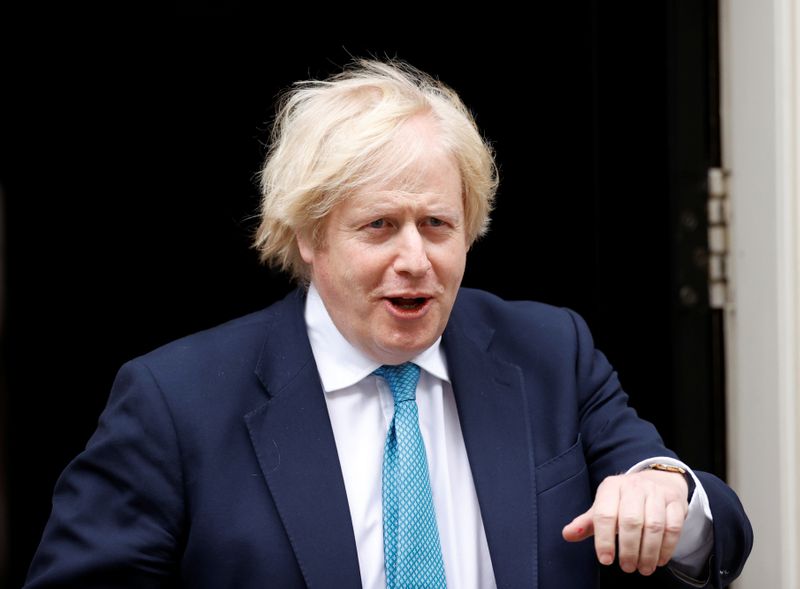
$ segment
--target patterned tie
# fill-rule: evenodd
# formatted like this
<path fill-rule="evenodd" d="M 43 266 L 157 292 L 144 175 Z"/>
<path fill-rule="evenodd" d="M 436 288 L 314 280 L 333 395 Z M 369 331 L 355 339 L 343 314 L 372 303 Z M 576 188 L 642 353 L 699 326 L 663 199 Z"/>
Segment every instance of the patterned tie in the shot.
<path fill-rule="evenodd" d="M 420 370 L 417 365 L 409 362 L 397 366 L 383 365 L 373 373 L 387 380 L 396 404 L 394 416 L 390 424 L 385 445 L 382 482 L 383 486 L 383 515 L 385 564 L 387 589 L 412 588 L 446 588 L 446 582 L 442 555 L 433 502 L 424 443 L 420 432 L 415 394 Z"/>

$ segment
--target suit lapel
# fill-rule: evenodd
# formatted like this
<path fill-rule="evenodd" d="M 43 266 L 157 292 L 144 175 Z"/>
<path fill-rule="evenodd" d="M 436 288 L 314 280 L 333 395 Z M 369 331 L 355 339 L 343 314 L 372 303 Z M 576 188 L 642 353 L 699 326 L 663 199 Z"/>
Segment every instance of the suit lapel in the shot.
<path fill-rule="evenodd" d="M 537 587 L 537 565 L 537 512 L 534 457 L 527 402 L 523 389 L 523 376 L 519 367 L 494 357 L 489 350 L 492 333 L 488 326 L 472 327 L 475 318 L 459 316 L 457 303 L 443 337 L 443 342 L 465 444 L 473 476 L 495 575 L 498 587 L 518 586 Z"/>
<path fill-rule="evenodd" d="M 246 415 L 245 419 L 258 460 L 308 586 L 360 587 L 361 583 L 356 547 L 342 473 L 320 381 L 307 336 L 303 314 L 303 296 L 299 291 L 273 307 L 275 312 L 256 372 L 267 391 L 269 399 L 264 405 Z"/>
<path fill-rule="evenodd" d="M 274 315 L 256 372 L 267 391 L 268 402 L 244 416 L 258 460 L 308 585 L 359 587 L 361 583 L 356 547 L 341 469 L 320 381 L 307 336 L 303 314 L 303 295 L 297 292 L 273 307 Z M 457 304 L 442 338 L 462 429 L 498 586 L 537 586 L 537 514 L 534 455 L 521 369 L 494 356 L 490 350 L 492 330 L 459 312 Z"/>

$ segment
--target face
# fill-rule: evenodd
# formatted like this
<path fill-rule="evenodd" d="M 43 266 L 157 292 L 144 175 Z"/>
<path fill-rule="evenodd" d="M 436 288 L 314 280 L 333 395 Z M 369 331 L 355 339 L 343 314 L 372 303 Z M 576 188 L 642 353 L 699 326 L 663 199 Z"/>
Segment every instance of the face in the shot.
<path fill-rule="evenodd" d="M 312 279 L 335 325 L 348 341 L 375 360 L 385 364 L 398 364 L 409 360 L 432 344 L 442 333 L 446 325 L 464 272 L 467 250 L 460 174 L 452 157 L 434 150 L 410 170 L 415 182 L 372 186 L 355 193 L 334 208 L 326 220 L 323 245 L 316 249 L 307 238 L 297 237 L 302 257 L 311 267 Z"/>

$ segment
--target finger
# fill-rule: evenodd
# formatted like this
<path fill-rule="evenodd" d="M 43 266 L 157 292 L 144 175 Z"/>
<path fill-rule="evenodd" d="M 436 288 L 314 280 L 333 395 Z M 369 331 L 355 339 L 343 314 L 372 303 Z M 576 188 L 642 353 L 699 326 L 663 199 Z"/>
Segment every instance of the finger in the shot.
<path fill-rule="evenodd" d="M 658 562 L 658 566 L 664 566 L 671 559 L 680 538 L 687 511 L 684 504 L 677 502 L 670 502 L 666 507 L 665 529 L 660 551 Z"/>
<path fill-rule="evenodd" d="M 653 573 L 658 563 L 665 530 L 666 510 L 665 500 L 663 494 L 653 490 L 647 497 L 645 501 L 644 524 L 639 555 L 638 570 L 641 574 L 647 576 Z"/>
<path fill-rule="evenodd" d="M 593 535 L 594 531 L 592 517 L 592 509 L 589 509 L 588 511 L 578 516 L 566 526 L 562 529 L 562 535 L 565 540 L 571 542 L 579 542 Z"/>
<path fill-rule="evenodd" d="M 640 486 L 629 486 L 622 489 L 619 508 L 619 530 L 618 534 L 619 556 L 619 564 L 623 571 L 631 573 L 637 570 L 645 515 L 645 502 L 646 494 Z"/>
<path fill-rule="evenodd" d="M 593 513 L 593 523 L 596 553 L 600 563 L 606 565 L 613 563 L 615 554 L 615 545 L 620 497 L 619 493 L 620 477 L 609 477 L 599 486 L 592 509 Z"/>

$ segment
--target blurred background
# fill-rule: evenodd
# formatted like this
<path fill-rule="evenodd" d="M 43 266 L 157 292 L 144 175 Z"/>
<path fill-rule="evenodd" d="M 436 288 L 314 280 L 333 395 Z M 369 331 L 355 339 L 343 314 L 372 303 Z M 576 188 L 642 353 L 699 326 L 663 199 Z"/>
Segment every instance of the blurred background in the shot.
<path fill-rule="evenodd" d="M 634 406 L 688 464 L 728 479 L 739 492 L 756 528 L 757 550 L 748 569 L 765 587 L 797 587 L 798 510 L 797 437 L 797 262 L 797 140 L 797 63 L 790 58 L 800 35 L 796 6 L 777 0 L 761 3 L 679 0 L 639 3 L 548 3 L 537 5 L 535 19 L 513 31 L 487 21 L 478 29 L 441 28 L 421 20 L 398 35 L 377 27 L 354 34 L 314 31 L 245 15 L 242 6 L 207 2 L 178 4 L 177 21 L 161 33 L 129 26 L 49 28 L 29 21 L 17 41 L 2 40 L 0 125 L 1 343 L 0 539 L 2 579 L 8 587 L 20 586 L 49 513 L 54 480 L 91 437 L 120 364 L 165 342 L 268 305 L 293 288 L 285 277 L 259 265 L 250 244 L 258 201 L 256 174 L 263 159 L 276 95 L 297 79 L 326 77 L 355 57 L 400 57 L 457 89 L 497 152 L 501 181 L 491 231 L 470 253 L 465 283 L 513 299 L 534 299 L 575 309 L 587 319 L 598 345 L 616 367 Z M 639 580 L 605 572 L 604 587 L 636 587 Z"/>

